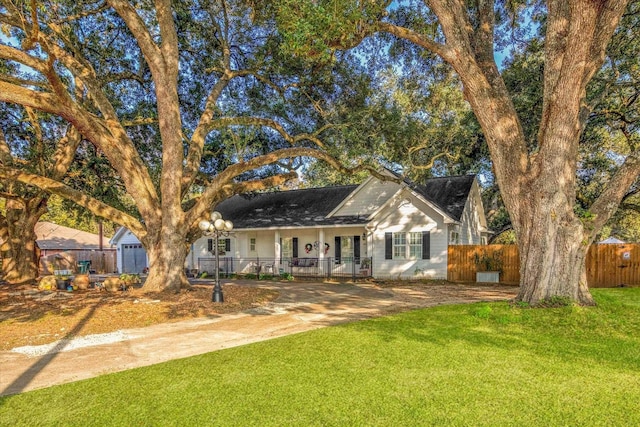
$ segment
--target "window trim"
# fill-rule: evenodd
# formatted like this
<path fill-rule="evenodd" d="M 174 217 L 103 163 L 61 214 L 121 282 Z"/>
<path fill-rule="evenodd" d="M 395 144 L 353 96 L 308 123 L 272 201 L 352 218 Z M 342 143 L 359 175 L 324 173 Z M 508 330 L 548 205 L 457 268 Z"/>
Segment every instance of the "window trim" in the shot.
<path fill-rule="evenodd" d="M 426 231 L 411 231 L 385 232 L 385 259 L 390 260 L 423 260 L 430 259 L 431 242 L 430 235 L 430 230 Z M 412 257 L 412 247 L 414 255 Z"/>

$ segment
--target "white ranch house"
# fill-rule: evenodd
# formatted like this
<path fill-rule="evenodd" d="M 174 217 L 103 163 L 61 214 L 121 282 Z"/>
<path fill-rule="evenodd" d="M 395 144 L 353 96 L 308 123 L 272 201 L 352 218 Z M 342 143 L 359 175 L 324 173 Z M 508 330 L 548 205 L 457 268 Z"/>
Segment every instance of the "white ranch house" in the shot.
<path fill-rule="evenodd" d="M 327 187 L 234 196 L 214 208 L 235 225 L 228 238 L 220 239 L 218 247 L 222 270 L 227 273 L 252 273 L 275 274 L 286 272 L 296 276 L 372 276 L 378 278 L 447 278 L 447 246 L 454 244 L 486 244 L 488 233 L 478 182 L 473 175 L 429 179 L 422 185 L 405 180 L 401 182 L 384 181 L 371 177 L 359 185 Z M 123 272 L 140 272 L 146 265 L 146 257 L 139 241 L 127 229 L 120 229 L 111 242 L 118 246 L 118 271 Z M 202 237 L 193 244 L 185 266 L 189 270 L 215 272 L 213 238 Z"/>

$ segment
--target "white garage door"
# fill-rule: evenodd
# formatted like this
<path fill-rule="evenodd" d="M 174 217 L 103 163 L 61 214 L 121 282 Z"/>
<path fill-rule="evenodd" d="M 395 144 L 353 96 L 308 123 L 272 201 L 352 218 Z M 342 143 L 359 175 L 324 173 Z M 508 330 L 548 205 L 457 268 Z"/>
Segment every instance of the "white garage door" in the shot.
<path fill-rule="evenodd" d="M 146 252 L 141 244 L 126 244 L 122 246 L 122 263 L 123 269 L 122 273 L 142 273 L 147 266 Z"/>

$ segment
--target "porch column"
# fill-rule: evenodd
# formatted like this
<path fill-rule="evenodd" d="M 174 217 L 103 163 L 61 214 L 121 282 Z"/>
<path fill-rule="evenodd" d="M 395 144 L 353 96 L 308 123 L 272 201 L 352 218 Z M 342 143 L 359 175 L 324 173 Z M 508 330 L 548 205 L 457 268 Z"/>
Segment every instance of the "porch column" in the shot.
<path fill-rule="evenodd" d="M 318 243 L 319 241 L 318 247 L 318 251 L 317 249 L 319 259 L 324 259 L 324 248 L 325 240 L 324 242 L 325 237 L 324 233 L 324 229 L 319 229 L 318 236 Z"/>
<path fill-rule="evenodd" d="M 281 255 L 280 238 L 280 231 L 276 230 L 274 234 L 274 255 L 275 263 L 277 264 L 281 264 L 280 255 Z"/>

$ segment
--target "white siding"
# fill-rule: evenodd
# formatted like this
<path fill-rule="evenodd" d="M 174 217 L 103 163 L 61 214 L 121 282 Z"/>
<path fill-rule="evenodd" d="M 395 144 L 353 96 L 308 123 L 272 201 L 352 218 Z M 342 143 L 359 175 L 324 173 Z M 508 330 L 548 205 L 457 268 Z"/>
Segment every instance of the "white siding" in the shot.
<path fill-rule="evenodd" d="M 356 190 L 352 197 L 348 198 L 344 204 L 332 215 L 335 216 L 343 216 L 358 215 L 367 217 L 379 209 L 400 190 L 401 186 L 394 182 L 389 181 L 383 182 L 376 179 L 371 179 Z"/>
<path fill-rule="evenodd" d="M 330 246 L 327 254 L 325 255 L 328 257 L 335 257 L 336 254 L 335 249 L 335 238 L 344 236 L 345 237 L 349 237 L 360 236 L 360 248 L 361 252 L 360 253 L 361 257 L 368 256 L 366 253 L 365 238 L 364 240 L 362 236 L 364 231 L 364 227 L 346 227 L 342 228 L 325 229 L 325 240 Z"/>
<path fill-rule="evenodd" d="M 372 236 L 374 249 L 372 255 L 374 260 L 373 275 L 377 278 L 415 279 L 425 278 L 430 279 L 447 278 L 447 228 L 440 214 L 405 190 L 395 203 L 391 204 L 380 212 L 373 225 L 375 226 Z M 385 259 L 385 232 L 421 232 L 430 230 L 430 259 L 415 259 L 389 260 Z"/>
<path fill-rule="evenodd" d="M 456 229 L 460 234 L 460 244 L 471 244 L 476 245 L 482 243 L 482 232 L 481 227 L 486 227 L 486 220 L 484 214 L 480 192 L 477 182 L 474 182 L 467 200 L 465 206 L 461 219 L 460 227 Z"/>
<path fill-rule="evenodd" d="M 115 243 L 117 250 L 117 271 L 122 273 L 123 269 L 123 250 L 122 246 L 132 244 L 142 244 L 139 240 L 131 231 L 127 230 L 123 230 L 123 234 Z M 148 264 L 148 258 L 147 260 L 147 266 Z"/>
<path fill-rule="evenodd" d="M 208 251 L 208 239 L 214 239 L 213 248 L 216 245 L 214 236 L 210 237 L 204 236 L 194 242 L 191 247 L 191 250 L 186 260 L 185 267 L 189 269 L 199 269 L 198 262 L 199 258 L 214 258 L 215 254 Z M 228 236 L 222 236 L 219 238 L 223 239 L 230 238 L 230 251 L 225 253 L 224 255 L 220 254 L 220 257 L 239 257 L 240 255 L 238 251 L 239 246 L 238 243 L 238 233 L 232 233 Z"/>

